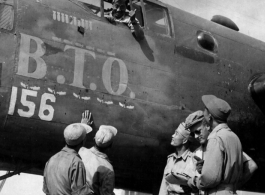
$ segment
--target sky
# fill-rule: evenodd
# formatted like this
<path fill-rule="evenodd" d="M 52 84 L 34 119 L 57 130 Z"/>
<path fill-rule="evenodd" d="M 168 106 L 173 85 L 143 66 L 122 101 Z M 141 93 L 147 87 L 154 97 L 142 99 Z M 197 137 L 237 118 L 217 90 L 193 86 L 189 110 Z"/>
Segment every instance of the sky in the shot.
<path fill-rule="evenodd" d="M 209 20 L 215 15 L 222 15 L 229 18 L 235 22 L 239 28 L 241 33 L 245 34 L 252 37 L 265 42 L 265 30 L 264 26 L 265 22 L 265 15 L 264 11 L 265 5 L 265 0 L 160 0 L 163 2 L 203 18 Z"/>
<path fill-rule="evenodd" d="M 265 8 L 265 0 L 160 0 L 163 2 L 172 5 L 181 9 L 209 20 L 215 15 L 222 15 L 227 17 L 231 19 L 239 26 L 240 32 L 265 42 L 265 30 L 264 26 L 265 22 L 265 13 L 263 8 Z M 22 174 L 14 176 L 6 180 L 5 184 L 1 192 L 1 195 L 45 195 L 42 191 L 42 184 L 43 180 L 42 176 L 26 174 Z M 115 190 L 116 195 L 121 195 L 125 193 L 121 190 Z M 0 175 L 2 175 L 6 172 L 0 171 Z M 243 193 L 239 193 L 240 195 Z"/>

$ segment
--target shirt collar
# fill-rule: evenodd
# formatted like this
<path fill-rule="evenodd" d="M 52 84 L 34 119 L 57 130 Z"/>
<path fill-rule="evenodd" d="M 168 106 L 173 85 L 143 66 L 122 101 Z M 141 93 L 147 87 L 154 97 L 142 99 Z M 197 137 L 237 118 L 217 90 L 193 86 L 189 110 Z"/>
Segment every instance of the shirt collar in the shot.
<path fill-rule="evenodd" d="M 74 154 L 79 157 L 81 158 L 77 152 L 73 149 L 66 146 L 60 151 L 63 151 L 67 153 Z"/>
<path fill-rule="evenodd" d="M 186 160 L 188 156 L 192 155 L 191 154 L 190 150 L 188 149 L 180 156 L 185 160 Z"/>
<path fill-rule="evenodd" d="M 73 153 L 77 154 L 77 152 L 73 149 L 66 146 L 61 150 L 66 152 L 69 153 Z"/>
<path fill-rule="evenodd" d="M 172 154 L 167 157 L 173 157 L 177 159 L 180 159 L 181 158 L 186 161 L 187 157 L 192 155 L 191 154 L 191 153 L 189 149 L 188 149 L 180 156 L 179 156 L 175 153 Z"/>
<path fill-rule="evenodd" d="M 109 162 L 108 157 L 105 153 L 100 152 L 95 146 L 91 148 L 91 152 L 95 154 L 95 155 L 104 159 L 107 159 Z"/>
<path fill-rule="evenodd" d="M 222 123 L 218 125 L 217 125 L 210 134 L 207 139 L 208 140 L 211 138 L 215 137 L 216 134 L 219 130 L 224 129 L 229 129 L 228 125 L 226 124 L 228 123 Z"/>

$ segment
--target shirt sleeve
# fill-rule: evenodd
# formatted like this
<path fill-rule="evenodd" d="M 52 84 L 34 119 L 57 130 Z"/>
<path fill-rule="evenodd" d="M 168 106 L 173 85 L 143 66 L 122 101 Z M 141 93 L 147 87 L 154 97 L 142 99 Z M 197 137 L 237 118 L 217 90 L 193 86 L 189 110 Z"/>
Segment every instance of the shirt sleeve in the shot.
<path fill-rule="evenodd" d="M 134 25 L 138 25 L 141 29 L 139 22 L 137 18 L 136 17 L 134 21 L 130 21 L 132 20 L 130 18 L 128 23 L 127 24 L 127 25 L 130 29 L 133 34 L 134 30 L 135 32 Z"/>
<path fill-rule="evenodd" d="M 87 195 L 91 193 L 92 192 L 89 185 L 86 182 L 86 174 L 84 165 L 82 161 L 78 161 L 72 164 L 74 165 L 70 168 L 73 169 L 69 171 L 71 171 L 70 179 L 71 183 L 72 195 Z"/>
<path fill-rule="evenodd" d="M 43 192 L 47 195 L 49 195 L 49 193 L 46 182 L 46 178 L 44 176 L 43 187 Z"/>
<path fill-rule="evenodd" d="M 46 176 L 46 169 L 47 163 L 44 170 L 43 181 L 43 191 L 46 195 L 50 195 L 49 191 L 47 187 Z"/>
<path fill-rule="evenodd" d="M 223 148 L 220 142 L 221 141 L 216 139 L 218 138 L 208 139 L 207 150 L 206 148 L 205 159 L 204 164 L 202 170 L 201 177 L 199 177 L 197 181 L 197 185 L 198 189 L 203 190 L 207 189 L 208 188 L 212 188 L 216 186 L 220 183 L 222 177 L 223 159 Z"/>
<path fill-rule="evenodd" d="M 163 176 L 160 188 L 159 193 L 159 195 L 167 195 L 168 194 L 167 191 L 166 181 L 165 178 L 165 174 L 163 174 Z"/>
<path fill-rule="evenodd" d="M 113 171 L 108 172 L 105 176 L 104 176 L 101 186 L 99 190 L 100 190 L 100 195 L 114 195 L 114 191 L 113 193 L 115 182 L 115 175 Z"/>

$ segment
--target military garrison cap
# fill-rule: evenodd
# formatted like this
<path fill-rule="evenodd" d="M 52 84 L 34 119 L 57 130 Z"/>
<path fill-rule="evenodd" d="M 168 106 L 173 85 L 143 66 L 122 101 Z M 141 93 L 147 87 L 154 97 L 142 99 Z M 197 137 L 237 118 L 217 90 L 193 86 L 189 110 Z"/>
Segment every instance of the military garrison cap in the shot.
<path fill-rule="evenodd" d="M 227 122 L 227 118 L 228 118 L 231 112 L 231 108 L 229 104 L 225 101 L 213 95 L 203 95 L 202 98 L 202 100 L 205 106 L 212 115 L 217 122 Z"/>
<path fill-rule="evenodd" d="M 199 122 L 201 122 L 203 120 L 204 114 L 203 116 L 203 111 L 199 110 L 195 112 L 194 112 L 187 117 L 185 121 L 186 127 L 188 129 Z"/>
<path fill-rule="evenodd" d="M 95 136 L 95 139 L 96 145 L 102 148 L 109 146 L 112 142 L 113 141 L 113 137 L 116 136 L 117 132 L 117 129 L 114 127 L 113 126 L 101 125 Z"/>
<path fill-rule="evenodd" d="M 68 125 L 64 130 L 64 136 L 65 140 L 68 145 L 73 146 L 77 145 L 82 142 L 85 138 L 87 133 L 91 132 L 92 130 L 93 129 L 89 126 L 83 123 L 75 123 Z"/>

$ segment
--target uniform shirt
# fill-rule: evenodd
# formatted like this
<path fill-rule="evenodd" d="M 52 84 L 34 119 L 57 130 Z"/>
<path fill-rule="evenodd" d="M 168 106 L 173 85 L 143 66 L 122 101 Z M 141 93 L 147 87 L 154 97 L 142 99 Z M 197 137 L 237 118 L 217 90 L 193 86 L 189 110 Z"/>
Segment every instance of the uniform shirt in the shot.
<path fill-rule="evenodd" d="M 202 190 L 206 190 L 208 191 L 214 188 L 218 189 L 224 186 L 232 185 L 232 188 L 236 188 L 235 187 L 238 181 L 241 176 L 243 169 L 243 159 L 241 142 L 240 141 L 236 134 L 232 132 L 230 128 L 224 122 L 215 127 L 208 137 L 208 142 L 206 148 L 204 159 L 204 163 L 201 176 L 197 181 L 197 187 Z M 234 191 L 237 189 L 232 189 Z"/>
<path fill-rule="evenodd" d="M 106 154 L 99 151 L 94 147 L 88 149 L 84 147 L 82 147 L 79 151 L 80 156 L 81 156 L 85 166 L 86 170 L 86 179 L 90 186 L 92 186 L 93 190 L 96 195 L 112 195 L 114 194 L 113 189 L 114 191 L 115 177 L 113 167 L 109 161 L 109 160 Z"/>
<path fill-rule="evenodd" d="M 104 17 L 111 23 L 115 24 L 116 22 L 125 24 L 125 25 L 129 27 L 132 33 L 135 31 L 133 25 L 139 24 L 138 25 L 140 26 L 138 21 L 136 17 L 134 21 L 131 21 L 131 16 L 130 18 L 129 13 L 127 10 L 125 13 L 120 19 L 118 19 L 112 16 L 112 9 L 111 9 L 104 11 Z"/>
<path fill-rule="evenodd" d="M 65 146 L 62 150 L 50 158 L 45 167 L 44 173 L 44 177 L 43 190 L 45 194 L 54 195 L 88 195 L 91 191 L 86 183 L 86 177 L 85 168 L 83 163 L 80 157 L 77 152 L 73 149 L 66 147 Z"/>
<path fill-rule="evenodd" d="M 190 193 L 190 191 L 187 192 L 185 189 L 185 192 L 183 188 L 181 185 L 168 183 L 165 178 L 170 174 L 177 175 L 179 174 L 184 175 L 182 174 L 187 175 L 191 177 L 195 176 L 195 172 L 196 168 L 195 166 L 192 152 L 189 151 L 191 150 L 186 150 L 181 156 L 177 156 L 176 153 L 174 153 L 168 156 L 167 164 L 164 171 L 162 182 L 160 188 L 159 195 L 166 195 L 170 193 Z"/>
<path fill-rule="evenodd" d="M 201 146 L 199 147 L 194 151 L 194 155 L 195 155 L 203 160 L 204 159 L 204 155 L 205 147 Z M 200 176 L 200 174 L 196 169 L 196 174 L 194 175 L 199 176 Z"/>

